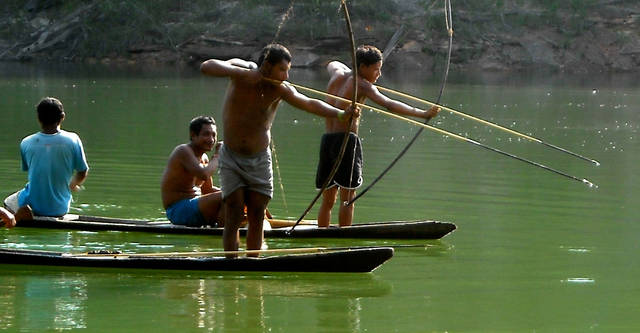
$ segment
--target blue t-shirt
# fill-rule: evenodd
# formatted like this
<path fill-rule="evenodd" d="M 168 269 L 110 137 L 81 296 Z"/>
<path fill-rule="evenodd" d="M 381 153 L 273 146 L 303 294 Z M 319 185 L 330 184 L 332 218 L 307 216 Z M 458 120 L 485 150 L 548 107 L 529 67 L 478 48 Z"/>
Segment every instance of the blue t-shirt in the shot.
<path fill-rule="evenodd" d="M 55 134 L 35 133 L 23 139 L 20 145 L 22 160 L 22 169 L 28 172 L 28 182 L 25 187 L 20 193 L 18 199 L 19 206 L 30 205 L 35 215 L 48 216 L 62 216 L 68 212 L 71 200 L 71 193 L 69 186 L 74 171 L 84 171 L 89 170 L 82 144 L 78 134 L 61 130 Z"/>

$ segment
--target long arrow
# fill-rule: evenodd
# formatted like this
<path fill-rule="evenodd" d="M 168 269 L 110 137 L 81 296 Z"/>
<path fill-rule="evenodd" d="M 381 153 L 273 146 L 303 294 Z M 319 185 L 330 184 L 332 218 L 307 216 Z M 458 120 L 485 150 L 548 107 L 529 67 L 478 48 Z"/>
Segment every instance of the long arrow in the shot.
<path fill-rule="evenodd" d="M 536 162 L 508 153 L 481 143 L 472 139 L 460 135 L 408 118 L 368 105 L 361 103 L 355 103 L 362 108 L 367 108 L 371 110 L 406 122 L 424 128 L 431 130 L 458 140 L 467 142 L 494 152 L 519 160 L 528 164 L 533 165 L 571 179 L 578 181 L 587 185 L 590 187 L 598 187 L 590 181 L 584 178 L 579 178 Z M 273 82 L 288 84 L 298 89 L 305 90 L 346 102 L 350 102 L 350 100 L 311 88 L 285 81 L 269 80 Z M 361 192 L 359 196 L 356 196 L 352 202 L 365 192 Z M 346 202 L 344 203 L 347 205 L 350 203 Z"/>
<path fill-rule="evenodd" d="M 395 94 L 417 102 L 432 106 L 437 106 L 445 110 L 492 127 L 505 131 L 509 133 L 526 139 L 546 146 L 571 155 L 599 166 L 600 164 L 598 161 L 568 150 L 546 142 L 538 138 L 533 137 L 502 126 L 468 114 L 440 105 L 437 103 L 432 102 L 401 92 L 380 86 L 375 86 L 380 90 Z"/>

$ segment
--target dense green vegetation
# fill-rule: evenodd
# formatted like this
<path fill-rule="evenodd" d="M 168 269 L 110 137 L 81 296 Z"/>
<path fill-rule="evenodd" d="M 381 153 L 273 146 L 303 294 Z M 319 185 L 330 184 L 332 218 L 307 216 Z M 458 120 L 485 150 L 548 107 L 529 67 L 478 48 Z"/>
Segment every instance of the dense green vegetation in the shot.
<path fill-rule="evenodd" d="M 347 38 L 339 1 L 318 0 L 45 0 L 4 0 L 0 13 L 0 56 L 23 58 L 19 51 L 48 38 L 46 57 L 50 59 L 79 59 L 124 56 L 136 52 L 180 51 L 182 46 L 202 36 L 247 45 L 260 45 L 275 40 L 292 45 L 313 46 L 327 40 L 316 52 L 331 52 L 331 42 L 340 43 Z M 572 44 L 596 25 L 603 26 L 615 35 L 613 39 L 619 47 L 635 38 L 630 33 L 634 28 L 625 24 L 619 17 L 633 17 L 640 8 L 635 0 L 453 0 L 453 16 L 456 45 L 463 50 L 456 53 L 459 64 L 478 56 L 478 51 L 486 52 L 487 46 L 497 48 L 535 33 L 551 43 L 555 49 L 584 52 L 590 41 L 581 41 L 581 45 Z M 438 57 L 439 50 L 437 44 L 447 37 L 442 7 L 445 0 L 349 0 L 349 4 L 358 42 L 383 45 L 401 25 L 407 33 L 403 39 L 417 41 L 426 55 Z M 60 41 L 52 40 L 54 35 L 61 35 Z M 609 33 L 606 38 L 601 36 L 593 37 L 612 40 Z M 52 51 L 51 43 L 58 43 Z"/>
<path fill-rule="evenodd" d="M 19 0 L 3 0 L 5 12 L 1 14 L 4 18 L 0 23 L 0 38 L 12 39 L 32 32 L 34 19 L 45 16 L 53 21 L 62 18 L 80 8 L 90 5 L 94 7 L 88 14 L 79 16 L 83 34 L 74 47 L 78 56 L 98 56 L 124 52 L 133 45 L 150 44 L 159 44 L 169 48 L 173 48 L 192 37 L 204 34 L 223 36 L 223 38 L 244 40 L 251 38 L 258 40 L 273 37 L 287 12 L 288 7 L 293 6 L 280 34 L 281 39 L 315 39 L 343 34 L 344 29 L 338 1 L 310 0 L 265 0 L 243 1 L 213 0 L 108 0 L 96 1 L 78 0 L 56 1 L 34 1 L 38 3 L 47 3 L 48 6 L 32 7 Z M 357 6 L 353 6 L 352 15 L 356 17 L 365 17 L 377 22 L 389 22 L 395 13 L 393 2 L 385 0 L 358 1 Z"/>

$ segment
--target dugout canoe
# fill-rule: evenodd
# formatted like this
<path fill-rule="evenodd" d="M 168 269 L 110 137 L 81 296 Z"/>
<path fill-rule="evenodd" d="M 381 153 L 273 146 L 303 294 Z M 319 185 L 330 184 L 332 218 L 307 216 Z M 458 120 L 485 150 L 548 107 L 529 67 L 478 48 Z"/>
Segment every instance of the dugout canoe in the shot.
<path fill-rule="evenodd" d="M 456 229 L 456 225 L 448 222 L 428 221 L 400 221 L 357 224 L 347 227 L 340 227 L 334 226 L 327 228 L 318 228 L 313 221 L 305 221 L 296 227 L 292 233 L 288 233 L 294 221 L 273 219 L 269 221 L 272 228 L 266 227 L 264 233 L 266 237 L 285 238 L 358 238 L 381 239 L 440 239 Z M 160 233 L 213 235 L 222 235 L 223 228 L 211 227 L 189 227 L 172 224 L 168 221 L 158 221 L 114 218 L 68 214 L 60 218 L 35 216 L 33 220 L 23 220 L 18 223 L 17 227 L 49 228 L 97 231 L 105 230 L 120 231 L 134 231 Z M 247 229 L 241 228 L 240 233 L 245 234 Z"/>
<path fill-rule="evenodd" d="M 371 272 L 393 256 L 394 250 L 388 247 L 372 247 L 341 250 L 326 249 L 326 251 L 310 253 L 277 255 L 262 257 L 249 257 L 229 258 L 218 256 L 197 256 L 187 253 L 181 256 L 176 254 L 159 256 L 151 254 L 74 254 L 58 252 L 16 249 L 0 249 L 0 263 L 5 264 L 87 267 L 134 269 L 189 270 L 224 271 L 295 272 L 337 272 L 356 273 Z"/>

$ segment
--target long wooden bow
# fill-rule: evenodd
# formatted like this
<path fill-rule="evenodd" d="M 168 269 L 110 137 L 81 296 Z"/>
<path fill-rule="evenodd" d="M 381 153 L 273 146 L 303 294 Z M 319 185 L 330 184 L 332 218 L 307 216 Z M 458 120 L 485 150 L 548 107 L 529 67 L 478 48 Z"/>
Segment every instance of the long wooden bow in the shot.
<path fill-rule="evenodd" d="M 300 217 L 287 233 L 287 234 L 291 234 L 295 228 L 304 218 L 326 189 L 337 171 L 342 161 L 342 159 L 346 150 L 351 128 L 353 124 L 354 118 L 350 117 L 348 129 L 345 132 L 343 140 L 341 145 L 339 154 L 328 177 L 324 181 L 323 185 L 309 205 Z M 357 103 L 358 71 L 356 60 L 356 52 L 355 39 L 350 18 L 349 12 L 347 7 L 346 0 L 341 0 L 341 6 L 343 10 L 350 39 L 352 55 L 353 95 L 351 107 L 355 108 Z"/>
<path fill-rule="evenodd" d="M 449 36 L 448 51 L 446 64 L 442 82 L 437 100 L 435 104 L 440 104 L 440 100 L 443 94 L 449 71 L 452 48 L 453 29 L 452 25 L 451 6 L 450 0 L 444 0 L 444 8 L 446 28 Z M 386 174 L 404 155 L 417 139 L 424 129 L 424 127 L 421 127 L 414 136 L 386 168 L 362 191 L 350 201 L 343 203 L 347 206 L 352 204 L 370 190 L 379 180 L 383 178 Z M 424 125 L 429 122 L 430 118 L 425 120 Z"/>

